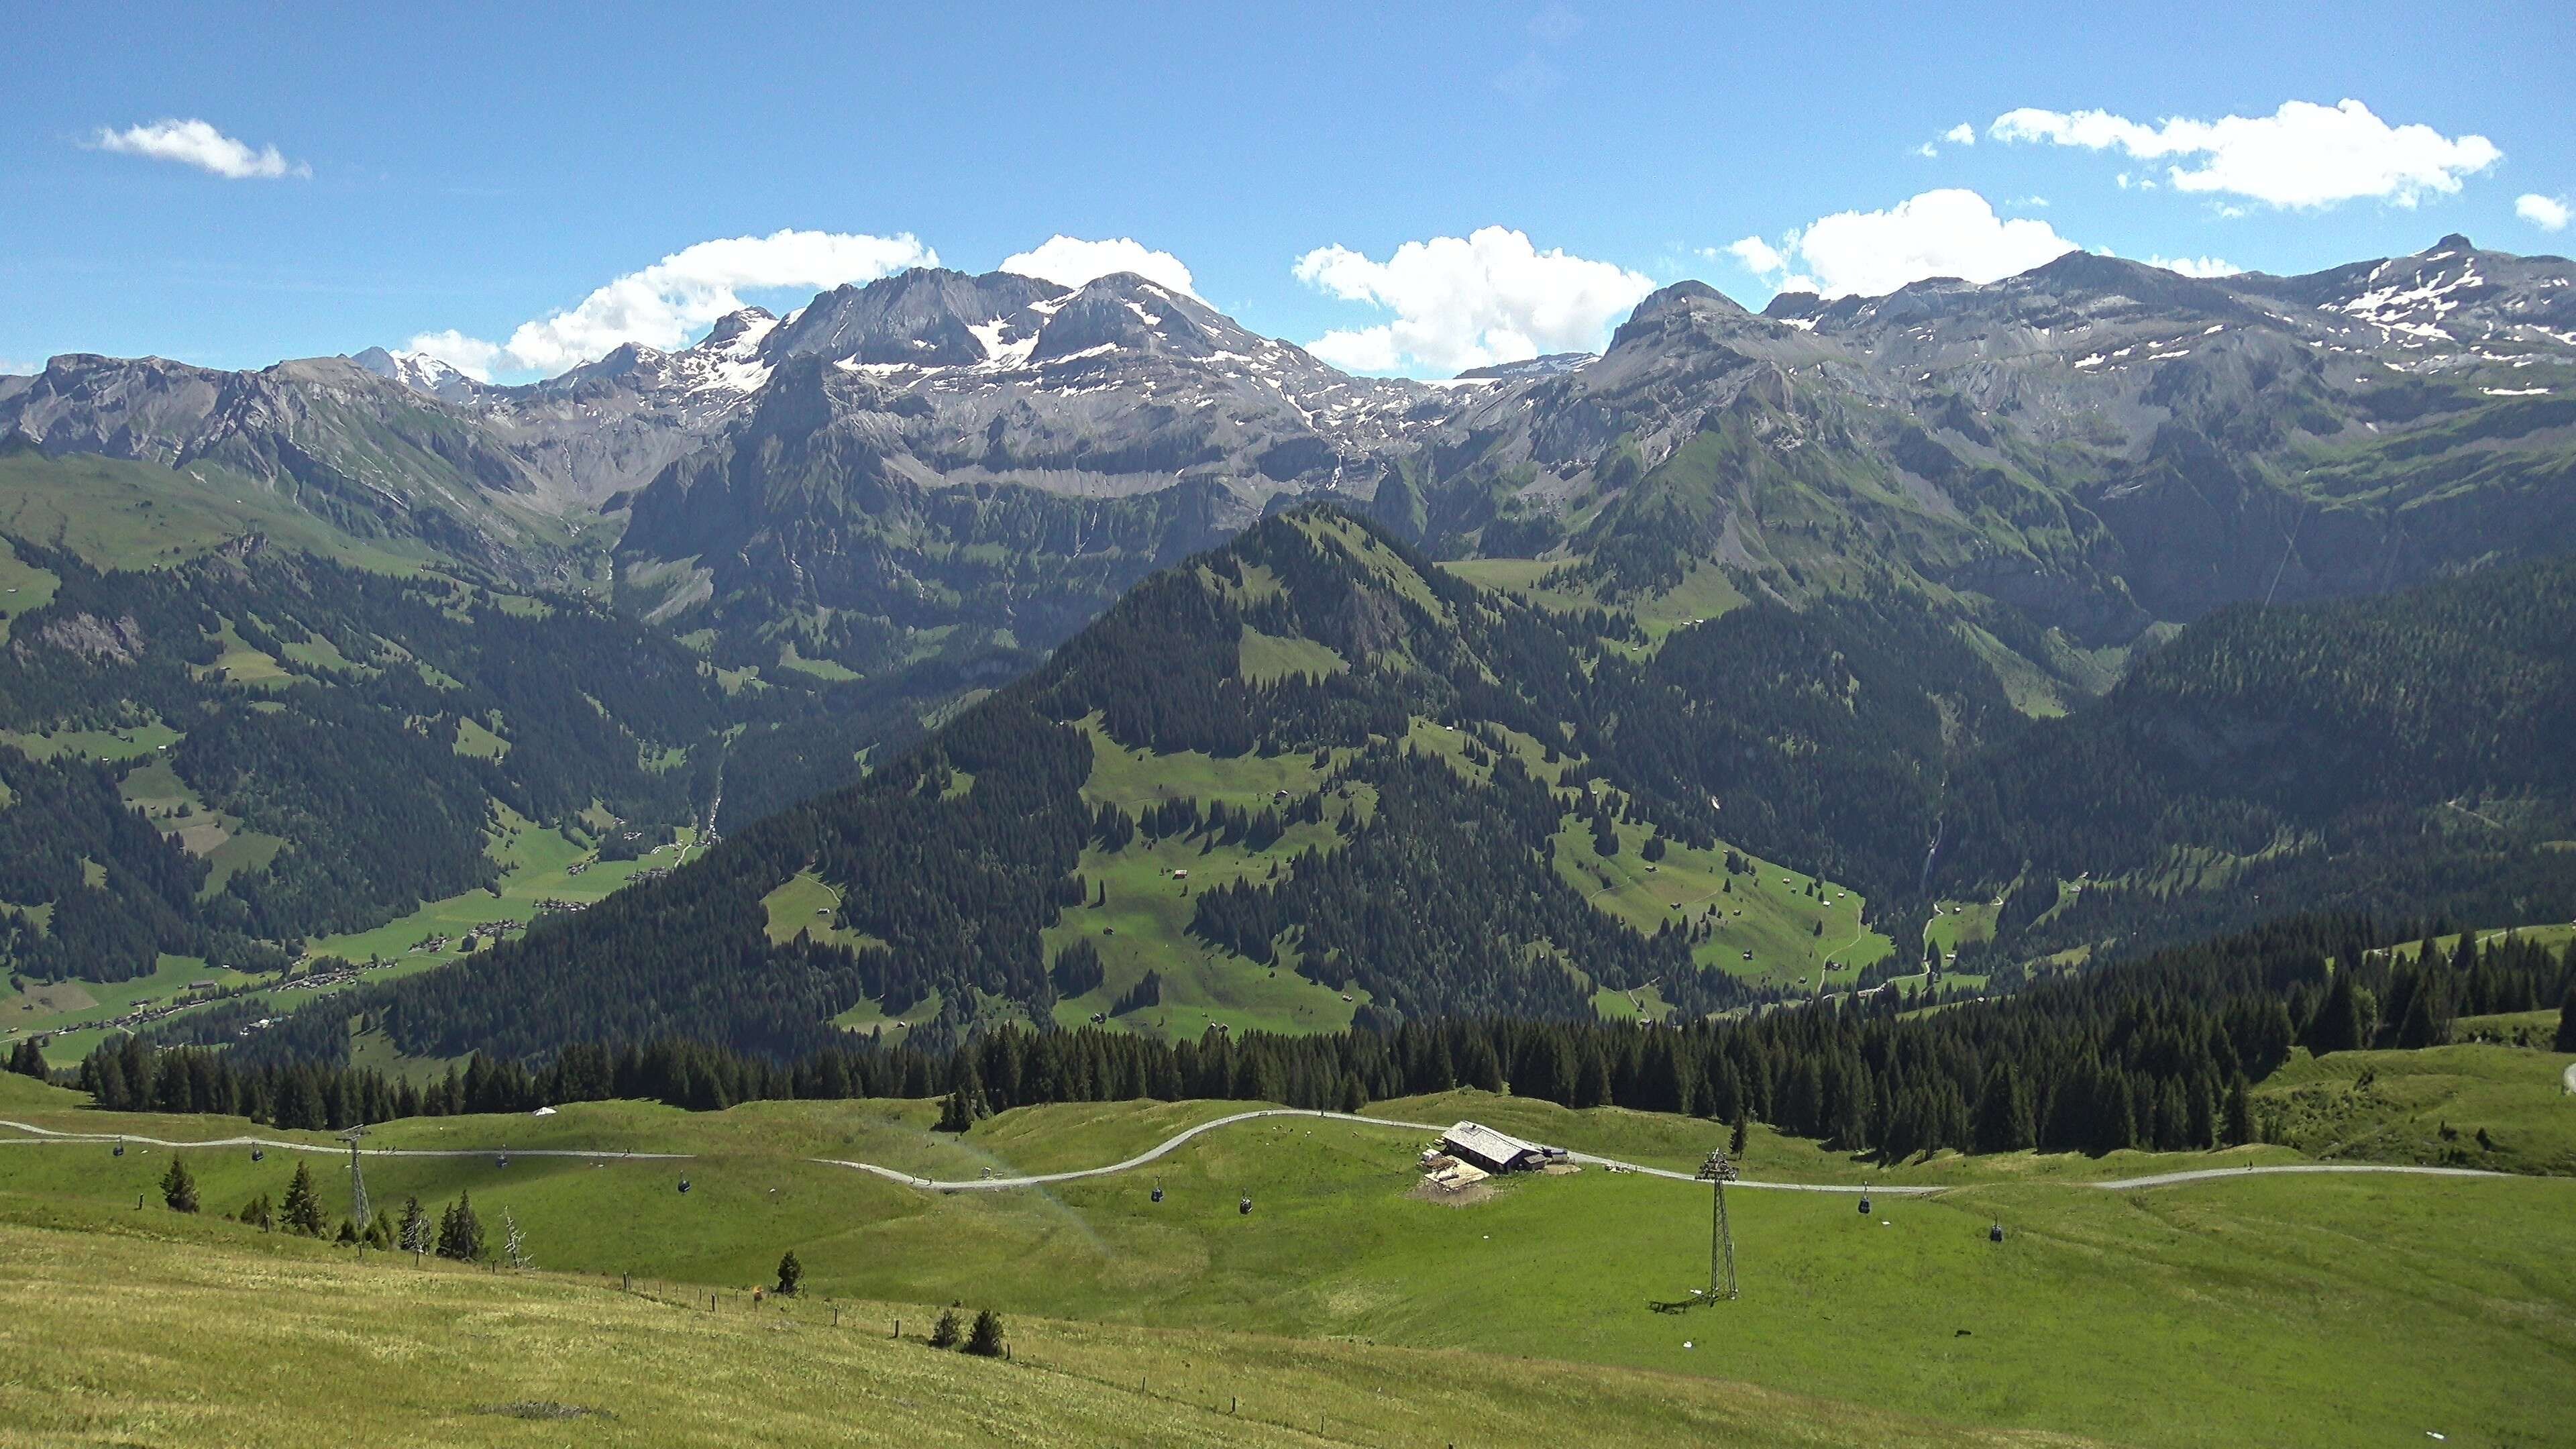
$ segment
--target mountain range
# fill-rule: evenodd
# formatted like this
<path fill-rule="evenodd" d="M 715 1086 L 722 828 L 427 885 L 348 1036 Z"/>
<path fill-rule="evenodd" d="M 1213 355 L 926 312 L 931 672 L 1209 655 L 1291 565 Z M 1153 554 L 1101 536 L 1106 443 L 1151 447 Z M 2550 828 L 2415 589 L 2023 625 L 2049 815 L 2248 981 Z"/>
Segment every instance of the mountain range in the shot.
<path fill-rule="evenodd" d="M 2523 759 L 2564 729 L 2559 557 L 2576 537 L 2576 264 L 2479 250 L 2455 235 L 2420 253 L 2295 277 L 2200 278 L 2081 252 L 1994 284 L 1931 280 L 1876 298 L 1783 294 L 1757 314 L 1692 281 L 1650 295 L 1597 355 L 1554 355 L 1432 383 L 1349 376 L 1176 290 L 1124 273 L 1080 285 L 925 269 L 823 293 L 784 317 L 746 308 L 676 352 L 629 346 L 540 383 L 495 387 L 426 356 L 378 349 L 241 373 L 74 354 L 0 383 L 0 568 L 12 579 L 0 743 L 28 752 L 7 788 L 85 822 L 80 873 L 35 862 L 46 832 L 0 832 L 0 883 L 19 969 L 77 973 L 60 921 L 129 974 L 171 950 L 255 960 L 487 876 L 476 835 L 509 812 L 589 842 L 611 828 L 712 824 L 765 839 L 635 897 L 658 900 L 730 874 L 722 951 L 805 982 L 732 1040 L 782 1045 L 824 1022 L 1108 1013 L 1156 977 L 1197 1019 L 1319 1024 L 1475 1010 L 1742 1006 L 1881 961 L 1912 968 L 1927 932 L 1998 971 L 2171 936 L 2155 919 L 2245 920 L 2257 876 L 2286 898 L 2420 911 L 2553 896 L 2565 782 Z M 1086 820 L 991 880 L 995 897 L 895 919 L 852 900 L 901 831 L 965 832 L 911 868 L 948 878 L 1039 801 L 838 825 L 798 803 L 979 789 L 967 741 L 1032 707 L 1031 759 L 1059 753 Z M 1478 811 L 1538 872 L 1479 883 L 1528 902 L 1502 960 L 1422 937 L 1395 964 L 1313 949 L 1328 880 L 1267 852 L 1288 838 L 1367 874 L 1329 882 L 1343 900 L 1442 887 L 1405 871 Z M 1147 878 L 1118 835 L 1160 808 L 1172 839 L 1248 854 L 1218 885 L 1270 894 L 1075 943 L 1057 894 Z M 278 853 L 210 876 L 179 830 L 120 827 L 137 764 L 121 744 L 92 764 L 55 744 L 164 730 L 184 802 Z M 1652 887 L 1691 872 L 1760 894 L 1758 919 L 1666 914 Z M 2439 689 L 2497 727 L 2463 755 L 2381 691 Z M 396 800 L 438 822 L 415 860 L 350 851 Z M 2248 690 L 2245 661 L 2286 661 L 2349 718 Z M 373 719 L 392 733 L 326 771 L 303 742 Z M 2378 677 L 2332 654 L 2351 640 L 2400 641 L 2405 670 Z M 678 690 L 650 697 L 591 676 L 633 658 Z M 826 929 L 800 942 L 776 894 L 798 880 Z M 2381 868 L 2409 831 L 2438 835 L 2413 875 Z M 667 1028 L 706 980 L 634 1002 Z M 2293 791 L 2325 759 L 2368 788 Z M 2428 823 L 2449 811 L 2490 822 L 2483 845 Z M 1416 755 L 1448 758 L 1471 794 L 1417 771 Z M 587 940 L 637 903 L 548 935 Z M 2428 638 L 2476 670 L 2418 661 Z M 1976 941 L 1940 923 L 1978 909 Z"/>

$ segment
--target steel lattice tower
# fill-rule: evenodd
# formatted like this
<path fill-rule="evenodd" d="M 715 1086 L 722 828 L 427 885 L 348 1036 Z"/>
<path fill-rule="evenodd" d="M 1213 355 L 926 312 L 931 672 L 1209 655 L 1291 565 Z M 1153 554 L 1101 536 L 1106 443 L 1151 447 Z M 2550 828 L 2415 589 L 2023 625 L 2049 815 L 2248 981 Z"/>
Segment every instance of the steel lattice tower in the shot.
<path fill-rule="evenodd" d="M 349 1144 L 352 1187 L 352 1219 L 360 1232 L 364 1232 L 372 1217 L 371 1206 L 360 1165 L 360 1139 L 369 1131 L 364 1124 L 358 1124 L 336 1135 Z"/>
<path fill-rule="evenodd" d="M 1713 1194 L 1710 1284 L 1707 1293 L 1708 1300 L 1735 1299 L 1739 1293 L 1734 1252 L 1724 1192 L 1725 1184 L 1738 1179 L 1739 1172 L 1721 1148 L 1712 1151 L 1695 1177 L 1712 1184 Z"/>

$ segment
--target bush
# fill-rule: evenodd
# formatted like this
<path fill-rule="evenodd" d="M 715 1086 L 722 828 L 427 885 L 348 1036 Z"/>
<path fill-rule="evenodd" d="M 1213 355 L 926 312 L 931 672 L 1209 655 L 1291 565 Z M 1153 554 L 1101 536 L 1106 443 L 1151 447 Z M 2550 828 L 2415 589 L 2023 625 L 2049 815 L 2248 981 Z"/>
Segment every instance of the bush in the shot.
<path fill-rule="evenodd" d="M 965 1345 L 965 1352 L 979 1356 L 992 1357 L 1002 1356 L 1004 1349 L 1003 1331 L 1000 1319 L 992 1310 L 985 1309 L 978 1312 Z"/>

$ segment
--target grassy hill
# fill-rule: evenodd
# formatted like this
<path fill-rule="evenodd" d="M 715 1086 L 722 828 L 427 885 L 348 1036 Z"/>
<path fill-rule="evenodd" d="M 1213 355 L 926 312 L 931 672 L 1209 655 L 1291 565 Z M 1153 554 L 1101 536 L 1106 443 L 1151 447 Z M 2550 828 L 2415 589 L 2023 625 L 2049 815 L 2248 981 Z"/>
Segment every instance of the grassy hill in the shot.
<path fill-rule="evenodd" d="M 156 1221 L 146 1232 L 102 1217 L 65 1213 L 40 1226 L 0 1225 L 13 1273 L 0 1292 L 11 1340 L 45 1344 L 46 1376 L 0 1379 L 5 1443 L 306 1444 L 321 1425 L 355 1438 L 441 1445 L 518 1445 L 552 1432 L 606 1445 L 902 1445 L 1009 1442 L 1085 1445 L 1425 1443 L 1460 1434 L 1486 1444 L 1556 1445 L 1606 1433 L 1640 1444 L 1989 1445 L 2070 1440 L 1956 1427 L 1894 1412 L 1726 1382 L 1460 1352 L 1010 1317 L 1008 1363 L 933 1351 L 923 1341 L 936 1309 L 918 1303 L 773 1299 L 755 1309 L 734 1292 L 713 1308 L 696 1292 L 626 1293 L 597 1278 L 413 1267 L 302 1244 Z M 399 1344 L 360 1377 L 317 1371 L 339 1343 Z M 208 1322 L 231 1323 L 243 1333 L 204 1333 Z"/>
<path fill-rule="evenodd" d="M 521 1149 L 506 1168 L 488 1156 L 368 1161 L 376 1201 L 470 1193 L 488 1225 L 509 1209 L 545 1270 L 590 1276 L 587 1284 L 389 1266 L 163 1211 L 151 1191 L 168 1153 L 139 1145 L 9 1146 L 0 1158 L 0 1216 L 15 1263 L 8 1321 L 39 1343 L 94 1341 L 50 1326 L 129 1321 L 114 1340 L 159 1368 L 73 1405 L 38 1381 L 9 1390 L 48 1414 L 142 1412 L 175 1399 L 209 1415 L 261 1402 L 239 1343 L 292 1363 L 334 1341 L 378 1297 L 399 1356 L 382 1412 L 447 1415 L 440 1431 L 474 1443 L 475 1407 L 532 1400 L 615 1408 L 610 1437 L 716 1410 L 801 1362 L 917 1385 L 917 1403 L 945 1394 L 912 1359 L 857 1359 L 895 1317 L 957 1299 L 1009 1315 L 1016 1356 L 1083 1369 L 1094 1397 L 1146 1373 L 1139 1425 L 1237 1392 L 1258 1416 L 1288 1401 L 1326 1409 L 1331 1438 L 1401 1444 L 1452 1410 L 1423 1385 L 1459 1382 L 1537 1438 L 1593 1412 L 1624 1435 L 1766 1433 L 1868 1443 L 2015 1429 L 2138 1444 L 2346 1444 L 2397 1423 L 2472 1443 L 2547 1444 L 2560 1432 L 2551 1386 L 2576 1365 L 2576 1242 L 2566 1180 L 2243 1177 L 2140 1192 L 2106 1193 L 2083 1180 L 2297 1157 L 2288 1151 L 1934 1160 L 1877 1177 L 1946 1189 L 1917 1199 L 1741 1191 L 1729 1195 L 1746 1293 L 1737 1304 L 1657 1313 L 1707 1273 L 1704 1190 L 1626 1173 L 1516 1179 L 1467 1207 L 1416 1194 L 1417 1132 L 1284 1117 L 1216 1130 L 1146 1170 L 1039 1190 L 935 1196 L 809 1160 L 828 1155 L 971 1179 L 985 1166 L 1046 1170 L 1112 1161 L 1237 1103 L 1112 1103 L 1012 1111 L 951 1142 L 927 1132 L 931 1103 L 772 1103 L 695 1116 L 626 1102 L 576 1105 L 547 1118 L 420 1119 L 380 1129 L 378 1143 Z M 1429 1123 L 1467 1115 L 1585 1149 L 1686 1167 L 1706 1150 L 1710 1124 L 1461 1093 L 1372 1109 Z M 179 1138 L 224 1132 L 223 1121 L 85 1114 L 70 1094 L 0 1078 L 0 1116 Z M 223 1148 L 188 1152 L 210 1211 L 285 1185 L 287 1155 Z M 810 1294 L 868 1315 L 868 1330 L 831 1339 L 820 1304 L 753 1318 L 740 1298 L 794 1248 Z M 1748 1176 L 1871 1181 L 1850 1159 L 1757 1131 Z M 528 1148 L 572 1145 L 701 1153 L 688 1163 L 530 1158 Z M 256 1331 L 180 1338 L 188 1313 L 144 1306 L 162 1291 Z M 2557 1104 L 2546 1054 L 2520 1053 L 2519 1111 Z M 629 1389 L 626 1343 L 669 1340 L 660 1387 Z M 1770 1405 L 1781 1422 L 1664 1420 L 1699 1402 Z M 677 1306 L 725 1293 L 719 1313 L 624 1299 L 597 1275 L 629 1272 Z M 733 1407 L 750 1437 L 801 1433 L 792 1405 Z M 345 1176 L 326 1155 L 312 1159 L 328 1204 L 343 1202 Z M 1628 1385 L 1654 1389 L 1624 1428 Z M 1512 1442 L 1499 1424 L 1458 1441 Z"/>

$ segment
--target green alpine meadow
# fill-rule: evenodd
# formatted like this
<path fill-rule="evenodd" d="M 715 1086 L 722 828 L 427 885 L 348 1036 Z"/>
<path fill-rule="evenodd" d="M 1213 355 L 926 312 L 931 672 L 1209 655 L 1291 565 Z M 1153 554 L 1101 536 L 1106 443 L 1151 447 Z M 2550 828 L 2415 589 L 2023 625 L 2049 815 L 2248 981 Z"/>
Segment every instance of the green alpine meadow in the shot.
<path fill-rule="evenodd" d="M 233 5 L 25 15 L 1 109 L 0 316 L 0 1447 L 409 1445 L 2282 1446 L 2576 1444 L 2576 293 L 2566 16 L 2538 5 L 2302 17 L 2194 4 L 2142 26 L 2060 11 L 1742 13 L 1686 6 L 907 8 L 271 14 Z"/>

